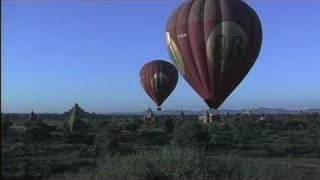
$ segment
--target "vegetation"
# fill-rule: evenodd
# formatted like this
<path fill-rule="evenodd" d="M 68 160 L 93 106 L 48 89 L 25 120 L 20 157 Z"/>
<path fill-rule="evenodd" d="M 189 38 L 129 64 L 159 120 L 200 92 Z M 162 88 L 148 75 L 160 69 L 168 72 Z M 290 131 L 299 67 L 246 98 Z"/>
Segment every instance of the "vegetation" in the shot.
<path fill-rule="evenodd" d="M 320 175 L 320 119 L 318 114 L 280 115 L 264 116 L 263 120 L 258 116 L 253 115 L 249 116 L 229 115 L 222 116 L 220 121 L 207 124 L 201 124 L 196 117 L 184 115 L 184 120 L 177 116 L 159 116 L 154 124 L 145 123 L 142 116 L 97 115 L 81 117 L 86 126 L 86 133 L 82 134 L 65 135 L 64 130 L 65 119 L 69 119 L 64 115 L 48 115 L 42 116 L 43 121 L 24 121 L 28 116 L 16 115 L 5 115 L 1 125 L 1 140 L 2 159 L 1 174 L 5 177 L 25 177 L 53 179 L 142 179 L 190 179 L 243 180 L 252 179 L 257 180 L 286 179 L 290 180 L 317 179 Z"/>

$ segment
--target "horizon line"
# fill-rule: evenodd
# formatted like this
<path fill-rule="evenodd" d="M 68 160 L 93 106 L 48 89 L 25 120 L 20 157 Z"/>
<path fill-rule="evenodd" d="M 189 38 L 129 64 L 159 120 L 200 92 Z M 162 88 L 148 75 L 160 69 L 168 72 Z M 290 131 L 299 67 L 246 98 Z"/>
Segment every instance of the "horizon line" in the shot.
<path fill-rule="evenodd" d="M 261 107 L 247 108 L 228 108 L 218 109 L 214 111 L 238 111 L 247 110 L 266 109 L 274 109 L 272 110 L 279 109 L 289 111 L 299 111 L 318 110 L 320 111 L 320 107 L 302 108 L 294 108 L 274 107 L 267 107 L 259 106 Z M 105 115 L 110 114 L 132 114 L 145 112 L 148 108 L 142 109 L 143 110 L 131 111 L 116 111 L 104 112 L 86 111 L 86 110 L 82 108 L 85 112 L 92 114 L 94 114 L 92 113 Z M 33 110 L 26 112 L 19 112 L 7 111 L 5 112 L 1 110 L 1 114 L 28 114 L 33 111 L 34 112 L 38 114 L 62 114 L 67 112 L 69 111 L 57 112 L 49 112 L 37 111 Z M 192 111 L 197 112 L 206 111 L 210 111 L 210 109 L 193 109 L 174 108 L 170 109 L 163 109 L 159 112 L 174 111 Z M 154 112 L 157 112 L 156 108 L 153 109 L 151 108 Z"/>

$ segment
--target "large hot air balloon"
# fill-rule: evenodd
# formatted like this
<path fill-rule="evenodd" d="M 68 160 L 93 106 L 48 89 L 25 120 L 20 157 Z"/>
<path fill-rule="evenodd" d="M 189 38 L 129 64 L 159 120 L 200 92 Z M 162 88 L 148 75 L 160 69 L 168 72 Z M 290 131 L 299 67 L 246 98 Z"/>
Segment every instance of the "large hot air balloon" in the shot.
<path fill-rule="evenodd" d="M 175 66 L 168 62 L 161 60 L 155 60 L 153 61 L 148 63 L 143 66 L 140 72 L 141 83 L 145 91 L 156 104 L 158 106 L 158 110 L 161 110 L 160 106 L 166 99 L 169 96 L 176 86 L 178 79 L 178 72 L 175 67 Z"/>
<path fill-rule="evenodd" d="M 217 109 L 240 83 L 249 71 L 257 59 L 262 43 L 262 29 L 260 21 L 254 10 L 245 3 L 239 0 L 195 0 L 188 1 L 183 4 L 173 13 L 168 22 L 167 27 L 167 40 L 169 50 L 172 60 L 181 74 L 191 86 L 204 100 L 211 109 Z"/>

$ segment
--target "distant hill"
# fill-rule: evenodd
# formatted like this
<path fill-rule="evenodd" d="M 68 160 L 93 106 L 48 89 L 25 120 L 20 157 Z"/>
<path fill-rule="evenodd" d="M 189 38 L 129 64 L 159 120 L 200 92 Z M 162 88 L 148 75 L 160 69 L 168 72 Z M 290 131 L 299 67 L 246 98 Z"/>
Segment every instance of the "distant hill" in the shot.
<path fill-rule="evenodd" d="M 266 108 L 263 107 L 259 108 L 249 109 L 249 111 L 253 114 L 292 114 L 309 113 L 320 113 L 320 109 L 313 109 L 297 110 L 290 110 L 282 108 Z"/>

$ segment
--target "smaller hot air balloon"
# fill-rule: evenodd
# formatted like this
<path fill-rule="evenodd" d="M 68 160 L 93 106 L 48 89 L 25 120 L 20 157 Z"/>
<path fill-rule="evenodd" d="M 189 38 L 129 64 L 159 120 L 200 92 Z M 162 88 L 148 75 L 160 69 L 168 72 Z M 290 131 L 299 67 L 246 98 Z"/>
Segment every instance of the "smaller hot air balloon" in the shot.
<path fill-rule="evenodd" d="M 155 60 L 148 63 L 143 66 L 140 72 L 141 83 L 145 91 L 158 107 L 158 110 L 161 110 L 161 106 L 162 104 L 172 92 L 176 86 L 178 79 L 178 72 L 175 67 L 175 66 L 170 63 L 166 61 L 160 60 Z"/>

